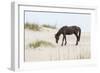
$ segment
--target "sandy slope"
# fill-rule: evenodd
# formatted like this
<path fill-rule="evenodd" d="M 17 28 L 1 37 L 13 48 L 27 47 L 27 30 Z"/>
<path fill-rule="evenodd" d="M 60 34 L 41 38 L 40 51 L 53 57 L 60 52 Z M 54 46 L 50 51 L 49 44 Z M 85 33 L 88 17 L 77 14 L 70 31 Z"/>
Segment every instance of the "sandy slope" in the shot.
<path fill-rule="evenodd" d="M 40 31 L 33 31 L 26 29 L 25 30 L 25 61 L 38 61 L 53 60 L 61 60 L 76 59 L 86 59 L 90 58 L 90 33 L 86 32 L 82 32 L 81 37 L 81 39 L 78 46 L 75 46 L 76 41 L 76 37 L 73 35 L 68 35 L 66 36 L 67 40 L 67 45 L 65 46 L 61 46 L 62 38 L 62 36 L 60 37 L 59 44 L 57 44 L 56 45 L 54 36 L 57 31 L 57 30 L 50 29 L 44 28 Z M 35 49 L 33 48 L 31 48 L 28 46 L 30 42 L 31 43 L 32 41 L 36 41 L 34 40 L 43 40 L 48 41 L 54 44 L 56 46 L 54 47 L 39 47 Z"/>

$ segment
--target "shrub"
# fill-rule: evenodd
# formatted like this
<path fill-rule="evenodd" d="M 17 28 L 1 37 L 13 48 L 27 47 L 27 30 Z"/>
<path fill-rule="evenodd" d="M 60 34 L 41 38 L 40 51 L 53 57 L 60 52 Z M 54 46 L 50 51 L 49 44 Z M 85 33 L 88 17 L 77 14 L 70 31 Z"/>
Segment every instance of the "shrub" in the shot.
<path fill-rule="evenodd" d="M 56 29 L 56 26 L 53 26 L 48 24 L 44 24 L 41 26 L 48 28 Z"/>
<path fill-rule="evenodd" d="M 34 23 L 25 23 L 25 24 L 24 28 L 27 29 L 29 29 L 35 31 L 39 31 L 40 30 L 40 26 L 39 28 L 38 24 Z"/>
<path fill-rule="evenodd" d="M 30 48 L 35 48 L 43 46 L 45 47 L 50 46 L 50 47 L 54 47 L 55 46 L 51 43 L 46 41 L 40 40 L 41 41 L 37 40 L 36 42 L 33 42 L 29 44 Z"/>

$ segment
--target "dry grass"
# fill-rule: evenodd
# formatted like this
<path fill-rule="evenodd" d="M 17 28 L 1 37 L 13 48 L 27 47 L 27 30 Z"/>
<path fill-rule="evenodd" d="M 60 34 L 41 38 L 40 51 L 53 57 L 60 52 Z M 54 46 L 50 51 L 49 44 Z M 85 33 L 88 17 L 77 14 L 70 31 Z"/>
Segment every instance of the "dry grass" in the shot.
<path fill-rule="evenodd" d="M 56 26 L 52 26 L 48 24 L 43 24 L 42 26 L 47 28 L 56 29 Z"/>
<path fill-rule="evenodd" d="M 37 42 L 33 42 L 29 44 L 30 48 L 37 48 L 42 46 L 46 47 L 50 46 L 48 47 L 53 47 L 55 46 L 51 43 L 46 41 L 40 40 L 35 41 Z"/>
<path fill-rule="evenodd" d="M 38 24 L 34 23 L 26 23 L 24 27 L 25 29 L 29 29 L 35 31 L 39 31 L 40 30 L 40 26 L 39 28 Z"/>

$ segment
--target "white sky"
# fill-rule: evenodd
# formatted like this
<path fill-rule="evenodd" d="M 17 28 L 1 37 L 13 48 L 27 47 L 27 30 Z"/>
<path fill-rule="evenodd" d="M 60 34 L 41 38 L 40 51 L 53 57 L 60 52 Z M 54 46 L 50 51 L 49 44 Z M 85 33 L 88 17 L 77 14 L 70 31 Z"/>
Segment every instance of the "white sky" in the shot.
<path fill-rule="evenodd" d="M 80 29 L 84 32 L 90 32 L 91 19 L 91 15 L 85 14 L 76 14 L 62 13 L 56 13 L 42 12 L 27 12 L 29 11 L 25 12 L 25 24 L 26 22 L 31 23 L 38 23 L 39 25 L 44 24 L 55 25 L 59 28 L 66 25 L 67 26 L 76 25 L 82 28 Z"/>

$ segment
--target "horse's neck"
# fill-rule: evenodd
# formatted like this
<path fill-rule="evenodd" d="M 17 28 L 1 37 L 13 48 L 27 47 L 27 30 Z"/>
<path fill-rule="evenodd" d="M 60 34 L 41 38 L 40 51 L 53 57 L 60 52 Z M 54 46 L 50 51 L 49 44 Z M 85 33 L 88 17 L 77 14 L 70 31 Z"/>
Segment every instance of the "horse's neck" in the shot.
<path fill-rule="evenodd" d="M 59 32 L 58 30 L 57 35 L 60 36 L 61 34 L 60 30 Z"/>

